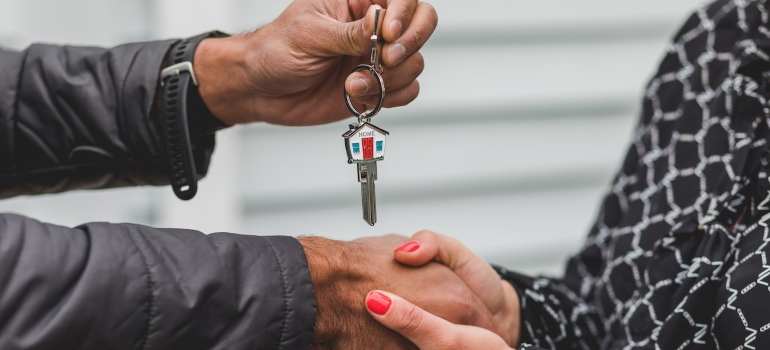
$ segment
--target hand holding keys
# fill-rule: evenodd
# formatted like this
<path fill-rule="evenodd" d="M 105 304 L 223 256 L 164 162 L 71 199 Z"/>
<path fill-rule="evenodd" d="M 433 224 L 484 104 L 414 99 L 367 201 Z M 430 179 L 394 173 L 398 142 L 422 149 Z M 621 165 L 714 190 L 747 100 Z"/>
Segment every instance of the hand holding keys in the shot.
<path fill-rule="evenodd" d="M 375 182 L 377 178 L 377 161 L 384 160 L 385 143 L 388 132 L 374 125 L 370 121 L 382 108 L 385 97 L 384 83 L 381 75 L 382 69 L 378 46 L 380 13 L 381 9 L 376 10 L 374 29 L 371 38 L 372 46 L 371 65 L 363 64 L 355 67 L 349 74 L 366 69 L 377 79 L 380 92 L 378 102 L 371 111 L 359 112 L 354 108 L 347 92 L 343 92 L 349 110 L 358 117 L 358 122 L 350 125 L 350 129 L 342 135 L 344 139 L 349 163 L 357 163 L 358 180 L 361 184 L 363 215 L 365 221 L 372 226 L 377 222 L 376 209 Z"/>

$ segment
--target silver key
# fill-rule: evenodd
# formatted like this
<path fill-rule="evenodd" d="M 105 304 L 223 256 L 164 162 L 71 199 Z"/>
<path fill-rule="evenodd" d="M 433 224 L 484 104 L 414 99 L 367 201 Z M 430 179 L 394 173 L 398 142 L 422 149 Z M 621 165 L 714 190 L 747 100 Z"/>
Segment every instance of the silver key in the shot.
<path fill-rule="evenodd" d="M 363 218 L 370 226 L 374 226 L 377 220 L 376 203 L 375 182 L 377 179 L 377 165 L 376 161 L 371 161 L 373 162 L 357 163 L 358 173 L 358 180 L 361 185 L 361 191 L 363 214 Z"/>
<path fill-rule="evenodd" d="M 369 225 L 373 226 L 377 222 L 376 205 L 375 182 L 378 178 L 377 171 L 377 162 L 384 159 L 386 143 L 386 138 L 390 133 L 370 123 L 366 122 L 359 124 L 350 124 L 350 130 L 342 135 L 345 140 L 345 145 L 349 163 L 355 163 L 357 167 L 357 176 L 361 186 L 363 218 Z"/>
<path fill-rule="evenodd" d="M 372 50 L 371 59 L 371 65 L 362 64 L 354 67 L 350 74 L 360 71 L 369 71 L 377 81 L 380 92 L 378 101 L 372 110 L 360 112 L 355 109 L 347 92 L 343 92 L 348 109 L 358 118 L 358 123 L 350 124 L 350 129 L 342 135 L 345 140 L 345 145 L 349 164 L 355 163 L 357 167 L 357 176 L 361 186 L 363 218 L 369 225 L 374 226 L 377 220 L 376 206 L 375 183 L 377 179 L 377 166 L 376 162 L 384 159 L 385 143 L 388 132 L 372 124 L 371 120 L 383 107 L 385 96 L 385 88 L 381 73 L 382 71 L 379 48 L 378 34 L 380 13 L 381 9 L 376 10 L 374 31 L 371 37 Z"/>

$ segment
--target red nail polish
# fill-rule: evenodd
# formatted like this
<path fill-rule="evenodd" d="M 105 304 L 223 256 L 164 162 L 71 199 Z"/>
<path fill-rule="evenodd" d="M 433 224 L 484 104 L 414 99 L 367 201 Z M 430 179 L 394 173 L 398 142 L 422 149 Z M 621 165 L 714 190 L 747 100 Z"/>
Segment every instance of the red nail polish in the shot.
<path fill-rule="evenodd" d="M 395 251 L 398 252 L 405 252 L 410 253 L 415 251 L 419 249 L 420 245 L 419 243 L 414 241 L 410 241 L 397 248 Z"/>
<path fill-rule="evenodd" d="M 392 302 L 390 298 L 378 292 L 370 292 L 366 302 L 367 308 L 373 312 L 379 315 L 384 315 L 388 311 L 390 307 Z"/>

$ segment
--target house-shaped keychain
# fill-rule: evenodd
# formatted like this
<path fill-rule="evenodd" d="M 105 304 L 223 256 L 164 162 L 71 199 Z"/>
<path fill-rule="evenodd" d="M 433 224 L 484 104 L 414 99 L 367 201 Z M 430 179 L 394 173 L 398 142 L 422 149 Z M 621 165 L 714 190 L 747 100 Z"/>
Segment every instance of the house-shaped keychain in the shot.
<path fill-rule="evenodd" d="M 362 123 L 359 125 L 351 124 L 350 129 L 342 135 L 345 140 L 346 149 L 348 158 L 348 163 L 357 163 L 378 161 L 384 159 L 386 137 L 390 133 L 378 127 L 368 123 Z"/>

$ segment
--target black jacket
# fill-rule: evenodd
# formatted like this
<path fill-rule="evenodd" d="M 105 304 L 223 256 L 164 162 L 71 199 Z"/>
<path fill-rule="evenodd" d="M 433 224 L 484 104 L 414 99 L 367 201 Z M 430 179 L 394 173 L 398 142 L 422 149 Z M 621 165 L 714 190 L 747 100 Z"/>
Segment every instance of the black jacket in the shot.
<path fill-rule="evenodd" d="M 298 349 L 309 348 L 315 319 L 315 298 L 302 246 L 293 238 L 246 236 L 223 233 L 207 235 L 191 230 L 161 229 L 129 224 L 92 223 L 73 228 L 62 227 L 11 214 L 0 214 L 0 349 L 138 349 Z M 52 193 L 75 189 L 167 184 L 166 166 L 154 109 L 159 72 L 166 54 L 174 40 L 123 45 L 111 49 L 33 45 L 22 52 L 0 51 L 0 198 L 26 194 Z M 214 145 L 213 134 L 193 139 L 198 176 L 204 176 Z"/>

